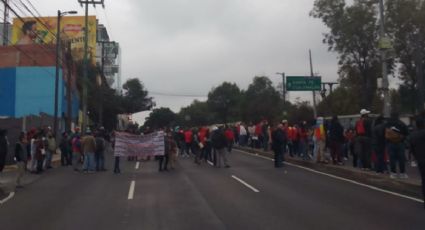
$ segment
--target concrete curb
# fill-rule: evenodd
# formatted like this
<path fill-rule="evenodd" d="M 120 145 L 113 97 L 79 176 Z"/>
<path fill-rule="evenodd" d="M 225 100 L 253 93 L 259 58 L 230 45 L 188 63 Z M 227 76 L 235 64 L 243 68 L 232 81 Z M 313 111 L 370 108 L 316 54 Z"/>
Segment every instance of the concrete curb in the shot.
<path fill-rule="evenodd" d="M 357 169 L 334 165 L 324 164 L 318 164 L 314 162 L 288 157 L 286 157 L 285 160 L 290 163 L 308 168 L 325 173 L 331 174 L 340 177 L 348 179 L 379 188 L 409 196 L 417 198 L 422 199 L 421 184 L 420 180 L 413 180 L 391 179 L 386 174 L 382 175 L 374 172 L 368 171 L 361 171 Z M 270 152 L 265 152 L 261 150 L 235 146 L 236 149 L 242 150 L 246 152 L 257 154 L 265 157 L 273 159 L 274 155 Z"/>

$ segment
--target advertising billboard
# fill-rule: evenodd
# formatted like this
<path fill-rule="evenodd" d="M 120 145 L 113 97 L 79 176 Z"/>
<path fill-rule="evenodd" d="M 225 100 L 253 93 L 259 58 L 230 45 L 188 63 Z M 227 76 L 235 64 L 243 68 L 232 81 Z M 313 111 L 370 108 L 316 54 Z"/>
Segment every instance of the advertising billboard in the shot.
<path fill-rule="evenodd" d="M 12 39 L 12 44 L 16 45 L 39 44 L 56 44 L 57 24 L 57 17 L 41 17 L 37 19 L 30 17 L 24 17 L 23 20 L 16 18 L 13 20 Z M 75 60 L 82 60 L 84 56 L 84 38 L 85 16 L 66 16 L 61 17 L 60 36 L 62 40 L 71 44 L 71 52 Z M 95 16 L 88 16 L 88 32 L 89 36 L 88 38 L 89 60 L 93 63 L 95 63 L 96 51 L 96 32 L 97 22 Z"/>

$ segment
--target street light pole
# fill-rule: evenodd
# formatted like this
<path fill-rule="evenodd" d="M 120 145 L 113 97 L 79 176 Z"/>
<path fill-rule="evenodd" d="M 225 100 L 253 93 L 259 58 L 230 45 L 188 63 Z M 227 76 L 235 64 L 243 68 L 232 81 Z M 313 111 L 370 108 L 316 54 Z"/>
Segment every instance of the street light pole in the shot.
<path fill-rule="evenodd" d="M 61 43 L 60 34 L 60 26 L 61 16 L 68 14 L 74 14 L 78 13 L 76 11 L 72 11 L 62 12 L 58 9 L 57 16 L 57 22 L 56 43 L 56 56 L 55 77 L 55 85 L 54 106 L 54 126 L 53 128 L 54 136 L 57 137 L 58 115 L 58 98 L 59 72 L 60 52 Z M 68 84 L 70 84 L 69 81 Z"/>
<path fill-rule="evenodd" d="M 282 85 L 283 101 L 285 104 L 286 100 L 286 88 L 285 73 L 283 72 L 279 72 L 275 73 L 282 76 Z"/>
<path fill-rule="evenodd" d="M 380 47 L 381 51 L 382 73 L 382 89 L 384 96 L 384 104 L 383 113 L 384 117 L 389 117 L 391 112 L 391 105 L 389 91 L 388 69 L 387 68 L 387 51 L 386 47 Z M 384 0 L 380 0 L 379 4 L 380 18 L 380 41 L 381 45 L 384 43 L 386 38 L 385 33 L 385 21 L 384 4 Z"/>

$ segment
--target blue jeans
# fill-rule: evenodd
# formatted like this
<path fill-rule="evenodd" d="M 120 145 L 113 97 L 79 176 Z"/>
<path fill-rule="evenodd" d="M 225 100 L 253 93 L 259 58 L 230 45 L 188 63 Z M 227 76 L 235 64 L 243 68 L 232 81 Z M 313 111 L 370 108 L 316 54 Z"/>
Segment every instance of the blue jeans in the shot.
<path fill-rule="evenodd" d="M 83 170 L 86 171 L 95 171 L 95 166 L 94 153 L 90 152 L 86 153 L 84 153 L 84 159 Z"/>
<path fill-rule="evenodd" d="M 95 154 L 96 168 L 97 171 L 105 170 L 105 165 L 104 152 L 102 151 L 103 152 L 98 152 Z"/>
<path fill-rule="evenodd" d="M 405 164 L 406 160 L 405 155 L 405 147 L 403 143 L 393 143 L 389 142 L 387 143 L 390 159 L 390 166 L 392 174 L 397 172 L 396 167 L 397 163 L 398 163 L 400 171 L 400 173 L 405 173 Z"/>
<path fill-rule="evenodd" d="M 46 149 L 45 163 L 45 167 L 46 169 L 51 167 L 52 157 L 53 154 L 52 151 Z"/>

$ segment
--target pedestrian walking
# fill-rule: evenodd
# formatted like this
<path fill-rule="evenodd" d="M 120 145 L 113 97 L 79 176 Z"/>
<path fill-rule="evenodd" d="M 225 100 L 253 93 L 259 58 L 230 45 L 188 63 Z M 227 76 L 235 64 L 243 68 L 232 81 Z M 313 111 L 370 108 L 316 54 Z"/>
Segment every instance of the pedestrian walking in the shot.
<path fill-rule="evenodd" d="M 92 134 L 90 129 L 87 129 L 86 134 L 81 140 L 81 144 L 84 156 L 83 169 L 84 172 L 94 172 L 95 170 L 95 165 L 94 156 L 96 149 L 96 142 L 94 137 Z"/>
<path fill-rule="evenodd" d="M 175 140 L 174 140 L 172 136 L 170 136 L 168 137 L 169 159 L 169 163 L 170 169 L 174 170 L 177 160 L 177 144 Z"/>
<path fill-rule="evenodd" d="M 19 137 L 18 141 L 15 145 L 15 155 L 16 163 L 18 168 L 18 172 L 16 182 L 16 188 L 23 188 L 22 181 L 22 179 L 25 173 L 27 161 L 28 154 L 27 153 L 27 139 L 25 133 L 22 132 Z"/>
<path fill-rule="evenodd" d="M 410 136 L 409 141 L 410 150 L 417 162 L 421 177 L 422 183 L 422 188 L 423 198 L 425 198 L 425 122 L 424 117 L 420 117 L 418 116 L 416 120 L 416 124 L 417 130 L 413 132 Z M 424 203 L 424 210 L 425 208 L 425 201 Z"/>
<path fill-rule="evenodd" d="M 115 155 L 114 160 L 114 174 L 119 174 L 121 172 L 120 167 L 120 156 Z M 113 132 L 111 136 L 111 146 L 114 153 L 115 147 L 115 140 L 116 140 L 115 136 L 115 132 Z"/>
<path fill-rule="evenodd" d="M 215 127 L 213 129 L 214 131 L 211 138 L 213 148 L 215 149 L 216 153 L 216 167 L 220 168 L 224 163 L 224 167 L 229 168 L 230 166 L 228 163 L 226 155 L 226 151 L 225 149 L 227 145 L 227 141 L 224 132 L 223 128 L 219 128 Z"/>
<path fill-rule="evenodd" d="M 185 147 L 185 151 L 186 149 L 184 157 L 188 157 L 190 156 L 190 152 L 192 144 L 193 135 L 192 130 L 188 129 L 184 132 Z"/>
<path fill-rule="evenodd" d="M 405 140 L 408 134 L 408 130 L 406 125 L 399 119 L 399 115 L 397 112 L 393 112 L 386 126 L 385 133 L 385 137 L 387 140 L 387 146 L 390 158 L 390 171 L 391 169 L 390 178 L 397 178 L 397 172 L 396 168 L 398 163 L 400 173 L 399 178 L 408 178 L 405 169 L 406 162 L 405 151 Z"/>
<path fill-rule="evenodd" d="M 47 145 L 44 136 L 42 129 L 36 136 L 36 139 L 34 143 L 35 147 L 35 157 L 37 161 L 36 174 L 39 174 L 43 172 L 43 165 L 45 158 Z"/>
<path fill-rule="evenodd" d="M 275 168 L 279 168 L 283 166 L 283 157 L 284 145 L 286 141 L 287 138 L 285 133 L 283 129 L 283 126 L 284 125 L 280 124 L 272 131 L 271 135 L 272 145 L 272 149 L 274 152 L 274 164 Z"/>
<path fill-rule="evenodd" d="M 246 129 L 244 124 L 242 123 L 241 122 L 239 129 L 239 145 L 243 147 L 246 146 L 247 138 L 247 129 Z"/>

